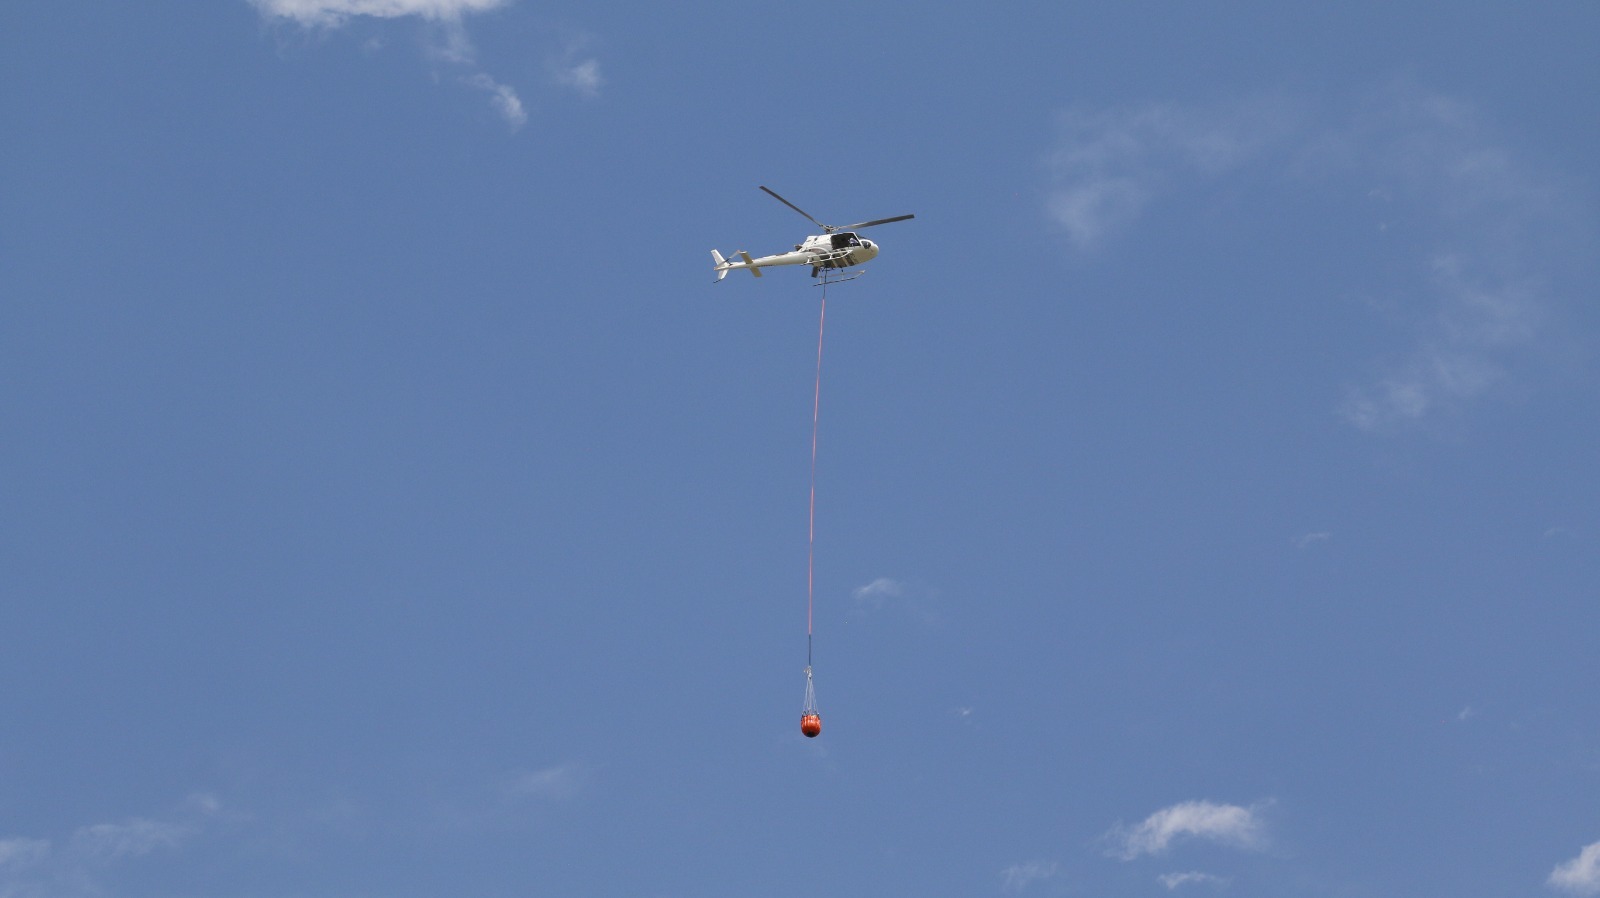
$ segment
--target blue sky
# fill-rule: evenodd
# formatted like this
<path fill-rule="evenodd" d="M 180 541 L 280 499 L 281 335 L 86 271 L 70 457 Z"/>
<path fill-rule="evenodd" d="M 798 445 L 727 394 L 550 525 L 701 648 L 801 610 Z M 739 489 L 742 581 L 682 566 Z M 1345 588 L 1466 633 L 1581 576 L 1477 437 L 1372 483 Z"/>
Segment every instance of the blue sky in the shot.
<path fill-rule="evenodd" d="M 1600 894 L 1600 604 L 1598 248 L 1600 237 L 1600 9 L 1591 4 L 1123 4 L 601 5 L 502 0 L 228 0 L 126 4 L 23 0 L 0 20 L 0 897 L 569 895 L 1567 896 Z M 815 670 L 824 734 L 802 738 L 808 463 L 819 293 L 800 268 L 713 283 L 708 250 L 781 252 L 813 229 L 758 186 L 765 183 L 826 222 L 917 214 L 872 232 L 884 254 L 829 297 L 818 463 Z"/>

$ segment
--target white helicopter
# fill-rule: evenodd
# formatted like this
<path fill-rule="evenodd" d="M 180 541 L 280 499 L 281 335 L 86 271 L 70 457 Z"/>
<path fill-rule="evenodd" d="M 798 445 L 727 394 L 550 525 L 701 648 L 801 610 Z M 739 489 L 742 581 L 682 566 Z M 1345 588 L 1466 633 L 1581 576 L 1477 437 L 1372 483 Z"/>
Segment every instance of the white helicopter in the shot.
<path fill-rule="evenodd" d="M 824 234 L 807 237 L 803 243 L 795 245 L 794 251 L 755 258 L 742 250 L 737 252 L 738 260 L 729 262 L 718 250 L 711 250 L 717 281 L 721 281 L 730 270 L 747 269 L 756 277 L 762 277 L 761 268 L 790 265 L 811 265 L 813 279 L 827 272 L 863 264 L 879 255 L 879 248 L 874 242 L 859 238 L 855 232 L 864 228 L 915 218 L 910 214 L 842 226 L 823 224 L 769 188 L 761 185 L 761 189 L 823 229 Z"/>

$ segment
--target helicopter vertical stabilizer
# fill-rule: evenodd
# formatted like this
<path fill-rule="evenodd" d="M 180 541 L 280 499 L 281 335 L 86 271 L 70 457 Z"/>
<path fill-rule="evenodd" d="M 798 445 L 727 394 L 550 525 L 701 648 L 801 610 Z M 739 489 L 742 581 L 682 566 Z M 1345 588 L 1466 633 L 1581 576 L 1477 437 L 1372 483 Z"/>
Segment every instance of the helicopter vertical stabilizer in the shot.
<path fill-rule="evenodd" d="M 718 250 L 712 248 L 711 252 L 714 262 L 714 270 L 716 273 L 716 280 L 720 281 L 725 277 L 730 266 Z"/>

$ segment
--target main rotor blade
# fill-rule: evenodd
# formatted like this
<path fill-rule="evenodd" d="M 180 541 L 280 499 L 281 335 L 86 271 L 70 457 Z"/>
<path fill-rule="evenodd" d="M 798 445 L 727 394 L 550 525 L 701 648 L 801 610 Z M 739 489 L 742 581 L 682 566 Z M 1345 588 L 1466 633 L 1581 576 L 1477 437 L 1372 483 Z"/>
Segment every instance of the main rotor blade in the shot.
<path fill-rule="evenodd" d="M 823 224 L 798 207 L 764 185 L 759 188 L 800 214 L 825 231 L 830 233 L 838 229 Z"/>
<path fill-rule="evenodd" d="M 854 231 L 882 224 L 912 219 L 916 216 L 912 214 L 905 215 L 844 226 L 836 230 Z"/>

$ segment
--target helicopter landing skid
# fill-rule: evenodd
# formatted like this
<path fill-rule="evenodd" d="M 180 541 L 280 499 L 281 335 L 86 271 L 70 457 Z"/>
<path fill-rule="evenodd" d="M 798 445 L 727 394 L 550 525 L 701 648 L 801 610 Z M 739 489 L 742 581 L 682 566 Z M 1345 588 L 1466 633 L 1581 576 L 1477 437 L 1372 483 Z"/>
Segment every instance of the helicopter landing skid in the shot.
<path fill-rule="evenodd" d="M 825 287 L 831 284 L 836 284 L 851 281 L 865 274 L 865 270 L 846 273 L 843 269 L 819 267 L 813 269 L 813 277 L 817 279 L 813 286 L 820 286 Z"/>

